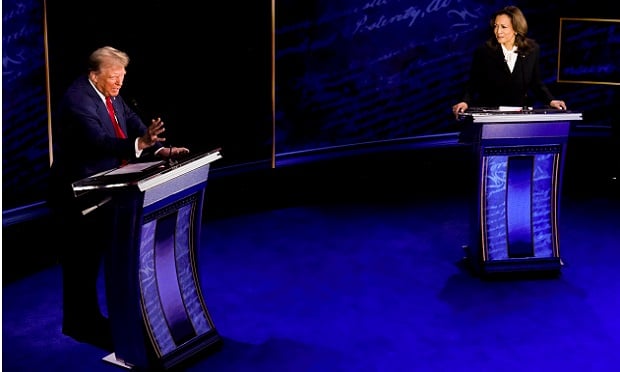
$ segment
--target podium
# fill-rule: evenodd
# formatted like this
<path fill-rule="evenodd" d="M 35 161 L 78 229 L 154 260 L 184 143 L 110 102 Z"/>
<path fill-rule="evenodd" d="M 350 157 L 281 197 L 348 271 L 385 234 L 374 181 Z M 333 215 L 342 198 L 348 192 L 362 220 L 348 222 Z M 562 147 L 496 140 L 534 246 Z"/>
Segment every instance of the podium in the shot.
<path fill-rule="evenodd" d="M 115 351 L 103 359 L 129 369 L 164 370 L 174 367 L 221 344 L 221 339 L 216 330 L 201 292 L 197 266 L 198 247 L 200 242 L 201 219 L 210 164 L 221 157 L 219 149 L 172 163 L 165 161 L 131 164 L 92 176 L 74 183 L 73 188 L 76 197 L 95 194 L 100 202 L 81 213 L 85 214 L 98 207 L 110 207 L 114 208 L 115 228 L 112 245 L 106 254 L 104 267 L 107 304 Z"/>
<path fill-rule="evenodd" d="M 544 272 L 558 275 L 562 265 L 560 254 L 558 229 L 561 186 L 564 160 L 571 122 L 582 120 L 582 114 L 558 110 L 529 110 L 513 112 L 481 109 L 466 113 L 461 116 L 476 156 L 478 182 L 472 245 L 466 246 L 468 258 L 475 272 L 483 276 L 496 273 L 521 272 Z"/>

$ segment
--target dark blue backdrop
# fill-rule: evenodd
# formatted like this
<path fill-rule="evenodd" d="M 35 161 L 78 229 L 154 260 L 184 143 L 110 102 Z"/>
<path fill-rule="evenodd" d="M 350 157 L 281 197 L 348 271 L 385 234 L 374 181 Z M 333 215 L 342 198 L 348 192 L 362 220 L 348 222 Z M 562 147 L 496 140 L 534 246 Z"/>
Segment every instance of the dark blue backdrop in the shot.
<path fill-rule="evenodd" d="M 23 1 L 5 1 L 2 5 L 3 14 L 2 35 L 2 171 L 3 186 L 2 203 L 3 211 L 41 200 L 44 191 L 45 179 L 49 165 L 46 77 L 45 62 L 43 9 L 40 1 L 25 0 Z"/>
<path fill-rule="evenodd" d="M 405 1 L 391 0 L 323 0 L 304 5 L 292 0 L 277 1 L 276 80 L 276 153 L 283 156 L 325 148 L 386 141 L 412 137 L 431 136 L 458 130 L 449 108 L 460 99 L 470 65 L 472 49 L 493 34 L 489 22 L 492 12 L 508 4 L 503 1 L 442 0 Z M 558 53 L 559 18 L 573 14 L 609 17 L 610 13 L 589 1 L 586 11 L 575 2 L 552 2 L 546 3 L 518 2 L 529 23 L 529 36 L 540 42 L 543 79 L 557 96 L 567 101 L 571 109 L 584 112 L 586 124 L 611 126 L 610 110 L 616 90 L 610 87 L 556 84 Z"/>
<path fill-rule="evenodd" d="M 560 27 L 558 81 L 565 82 L 575 82 L 609 84 L 620 85 L 620 36 L 620 19 L 561 18 Z"/>
<path fill-rule="evenodd" d="M 48 62 L 45 53 L 43 2 L 14 0 L 3 2 L 3 211 L 43 200 L 49 163 L 46 66 L 49 70 L 49 94 L 51 111 L 68 83 L 85 69 L 87 56 L 94 48 L 108 44 L 126 50 L 132 58 L 122 95 L 137 104 L 145 119 L 161 115 L 167 123 L 167 136 L 175 145 L 182 144 L 199 151 L 221 145 L 224 157 L 213 169 L 249 164 L 269 165 L 271 160 L 326 149 L 340 149 L 362 145 L 441 136 L 458 130 L 449 109 L 458 100 L 467 75 L 472 49 L 491 35 L 488 23 L 491 12 L 507 4 L 499 1 L 447 0 L 365 0 L 275 1 L 275 23 L 271 19 L 271 1 L 261 1 L 210 5 L 206 12 L 193 5 L 157 0 L 113 3 L 114 20 L 96 4 L 70 0 L 47 5 Z M 570 109 L 584 112 L 583 127 L 610 128 L 618 123 L 618 86 L 556 82 L 560 17 L 620 18 L 603 0 L 582 1 L 518 2 L 530 24 L 530 35 L 542 45 L 542 76 L 556 95 L 567 101 Z M 275 83 L 272 87 L 272 35 L 275 40 Z M 275 111 L 272 107 L 272 89 L 275 94 Z"/>

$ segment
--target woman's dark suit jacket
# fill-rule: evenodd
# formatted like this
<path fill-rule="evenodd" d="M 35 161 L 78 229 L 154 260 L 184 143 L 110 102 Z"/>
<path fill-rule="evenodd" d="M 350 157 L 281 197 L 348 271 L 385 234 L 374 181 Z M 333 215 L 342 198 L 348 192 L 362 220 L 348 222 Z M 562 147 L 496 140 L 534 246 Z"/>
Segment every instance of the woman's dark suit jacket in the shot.
<path fill-rule="evenodd" d="M 532 41 L 533 46 L 528 54 L 519 53 L 513 72 L 511 73 L 506 62 L 500 44 L 493 48 L 485 44 L 481 46 L 474 52 L 469 81 L 462 101 L 468 102 L 469 107 L 532 106 L 536 100 L 545 105 L 549 104 L 554 98 L 541 79 L 539 66 L 540 50 L 539 45 Z M 530 93 L 534 93 L 534 97 L 530 97 Z"/>

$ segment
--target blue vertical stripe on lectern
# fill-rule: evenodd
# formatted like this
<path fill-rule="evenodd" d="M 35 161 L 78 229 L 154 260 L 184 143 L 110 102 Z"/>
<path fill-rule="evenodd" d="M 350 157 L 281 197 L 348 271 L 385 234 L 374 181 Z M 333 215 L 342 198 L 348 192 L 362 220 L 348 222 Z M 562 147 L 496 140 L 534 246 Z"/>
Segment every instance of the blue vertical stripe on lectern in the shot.
<path fill-rule="evenodd" d="M 161 306 L 155 272 L 155 232 L 157 224 L 157 220 L 152 220 L 143 224 L 142 229 L 142 240 L 140 250 L 140 285 L 145 315 L 149 331 L 152 336 L 158 353 L 165 354 L 174 350 L 176 346 L 170 334 Z"/>
<path fill-rule="evenodd" d="M 488 260 L 500 260 L 508 258 L 507 248 L 506 205 L 506 196 L 507 188 L 506 184 L 508 157 L 504 155 L 487 156 L 485 188 L 485 203 L 486 237 L 488 248 Z"/>
<path fill-rule="evenodd" d="M 195 204 L 189 204 L 178 209 L 176 241 L 176 256 L 178 277 L 178 281 L 189 318 L 197 335 L 204 334 L 212 329 L 208 322 L 207 311 L 200 294 L 199 289 L 199 284 L 196 271 L 196 263 L 192 250 L 191 237 L 194 214 L 201 211 L 194 208 Z"/>
<path fill-rule="evenodd" d="M 156 231 L 155 244 L 155 270 L 157 281 L 163 312 L 170 330 L 171 334 L 177 345 L 181 344 L 195 336 L 194 330 L 186 312 L 183 300 L 177 278 L 177 272 L 175 252 L 175 244 L 176 214 L 172 214 L 158 220 Z"/>
<path fill-rule="evenodd" d="M 532 206 L 532 220 L 534 255 L 537 257 L 553 257 L 555 218 L 553 211 L 556 210 L 554 197 L 556 160 L 556 154 L 552 153 L 535 154 Z"/>
<path fill-rule="evenodd" d="M 532 208 L 532 180 L 534 159 L 533 156 L 511 156 L 508 161 L 507 190 L 506 200 L 507 210 L 508 243 L 509 257 L 529 257 L 533 256 L 532 228 L 532 218 L 531 214 Z"/>

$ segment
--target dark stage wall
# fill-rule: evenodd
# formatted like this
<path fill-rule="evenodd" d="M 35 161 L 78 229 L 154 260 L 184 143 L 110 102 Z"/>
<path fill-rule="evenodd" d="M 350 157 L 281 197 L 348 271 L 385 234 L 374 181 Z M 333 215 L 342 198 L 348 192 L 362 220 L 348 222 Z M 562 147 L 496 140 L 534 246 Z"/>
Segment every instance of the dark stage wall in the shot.
<path fill-rule="evenodd" d="M 160 116 L 166 122 L 166 136 L 172 145 L 185 145 L 194 150 L 209 150 L 215 147 L 224 147 L 226 155 L 221 164 L 237 164 L 270 157 L 271 127 L 270 89 L 271 85 L 270 56 L 270 3 L 258 1 L 201 3 L 164 1 L 114 1 L 102 11 L 100 3 L 77 1 L 48 3 L 49 64 L 52 78 L 51 84 L 52 110 L 69 82 L 85 69 L 85 62 L 90 52 L 103 45 L 110 45 L 127 52 L 131 59 L 121 96 L 136 107 L 145 120 Z"/>
<path fill-rule="evenodd" d="M 323 148 L 441 134 L 459 130 L 449 108 L 459 100 L 468 74 L 473 49 L 493 34 L 489 22 L 492 13 L 508 4 L 504 1 L 460 1 L 322 0 L 304 4 L 291 0 L 276 2 L 277 17 L 276 62 L 276 154 L 296 153 Z M 558 52 L 559 18 L 572 15 L 608 17 L 612 14 L 590 2 L 521 2 L 516 3 L 525 13 L 530 29 L 528 35 L 541 43 L 541 72 L 550 89 L 567 102 L 572 109 L 586 111 L 586 124 L 611 125 L 608 114 L 617 88 L 556 83 Z M 597 41 L 618 46 L 617 32 L 597 36 Z M 593 39 L 582 33 L 576 39 Z M 573 50 L 583 56 L 588 50 Z M 604 113 L 590 117 L 591 113 Z"/>
<path fill-rule="evenodd" d="M 289 0 L 200 3 L 163 1 L 112 1 L 105 5 L 84 1 L 4 1 L 3 5 L 3 212 L 44 200 L 49 158 L 47 98 L 52 112 L 70 81 L 85 70 L 88 55 L 93 49 L 108 44 L 129 52 L 131 60 L 122 94 L 147 120 L 160 115 L 166 123 L 168 141 L 174 145 L 186 145 L 196 151 L 222 147 L 224 156 L 213 169 L 253 164 L 268 167 L 271 161 L 324 150 L 437 136 L 458 131 L 449 109 L 458 100 L 468 72 L 472 49 L 490 35 L 488 23 L 491 12 L 507 4 L 499 1 L 471 1 L 324 0 L 307 2 Z M 611 129 L 617 122 L 618 86 L 556 82 L 560 17 L 620 18 L 604 1 L 558 1 L 546 2 L 522 1 L 514 4 L 522 7 L 530 24 L 530 35 L 542 45 L 542 74 L 554 93 L 568 102 L 569 108 L 584 112 L 583 127 Z M 276 44 L 272 58 L 272 38 Z M 272 23 L 272 5 L 276 19 Z"/>

